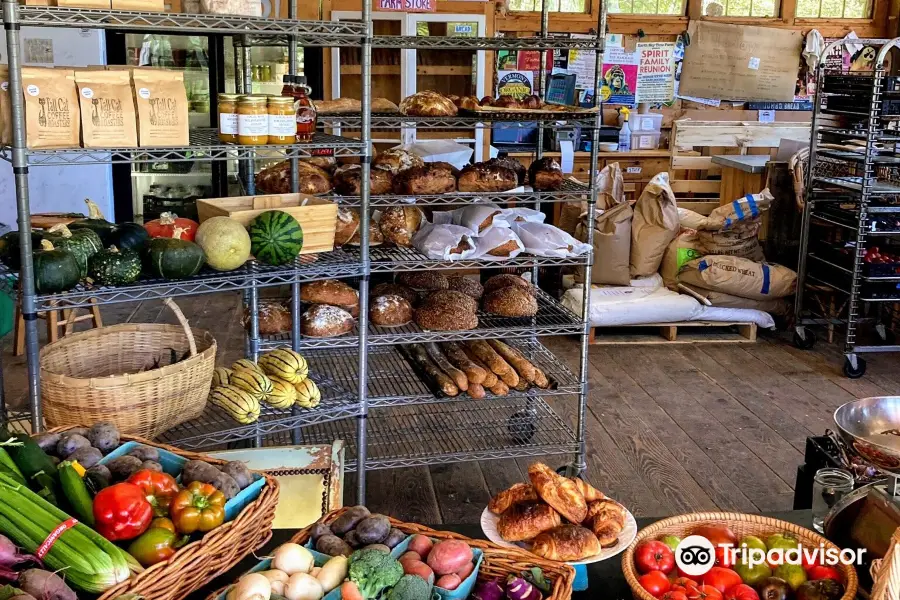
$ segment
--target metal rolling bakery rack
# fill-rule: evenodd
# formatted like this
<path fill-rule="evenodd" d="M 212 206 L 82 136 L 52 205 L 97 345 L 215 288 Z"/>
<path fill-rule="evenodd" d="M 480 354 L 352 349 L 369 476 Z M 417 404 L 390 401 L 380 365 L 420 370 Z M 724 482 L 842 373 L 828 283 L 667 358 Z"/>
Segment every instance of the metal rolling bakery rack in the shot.
<path fill-rule="evenodd" d="M 866 252 L 900 235 L 900 124 L 900 78 L 887 75 L 885 67 L 888 54 L 900 44 L 898 39 L 840 40 L 829 44 L 822 53 L 817 70 L 817 85 L 801 235 L 797 293 L 795 299 L 795 345 L 806 350 L 816 344 L 816 336 L 810 325 L 841 325 L 846 327 L 843 372 L 849 378 L 863 377 L 867 364 L 860 354 L 900 351 L 886 325 L 887 309 L 900 301 L 900 258 L 885 264 L 871 263 Z M 842 57 L 848 47 L 856 45 L 879 48 L 874 65 L 862 73 L 847 66 Z M 823 290 L 840 298 L 847 313 L 835 313 L 813 306 L 808 297 Z M 872 342 L 860 344 L 861 324 L 875 325 Z M 811 235 L 812 227 L 826 227 L 824 234 Z"/>
<path fill-rule="evenodd" d="M 71 290 L 56 294 L 39 294 L 35 292 L 31 240 L 23 235 L 21 246 L 21 267 L 17 274 L 2 272 L 4 286 L 14 274 L 25 323 L 26 354 L 29 386 L 27 410 L 10 415 L 3 404 L 2 414 L 12 425 L 35 431 L 42 429 L 37 313 L 41 311 L 89 306 L 93 299 L 100 305 L 239 290 L 248 291 L 251 300 L 257 298 L 259 288 L 289 284 L 298 295 L 300 283 L 334 277 L 360 276 L 363 272 L 362 257 L 341 251 L 300 256 L 291 264 L 274 267 L 251 261 L 235 271 L 219 272 L 205 269 L 195 277 L 174 282 L 144 278 L 125 286 L 95 286 L 83 282 Z M 6 26 L 11 90 L 21 90 L 20 26 L 91 28 L 177 33 L 194 32 L 238 36 L 280 36 L 290 44 L 359 46 L 367 43 L 367 26 L 361 22 L 301 21 L 294 18 L 296 7 L 292 2 L 288 19 L 274 20 L 253 17 L 102 10 L 19 5 L 15 0 L 2 0 L 3 18 Z M 15 178 L 19 230 L 31 229 L 28 187 L 30 169 L 37 166 L 89 164 L 237 160 L 247 175 L 246 185 L 252 193 L 253 171 L 245 166 L 258 156 L 292 159 L 321 155 L 366 157 L 367 141 L 317 133 L 311 142 L 286 146 L 249 146 L 221 144 L 214 129 L 192 131 L 187 147 L 37 150 L 26 148 L 22 94 L 10 93 L 13 124 L 13 145 L 0 149 L 0 158 L 12 163 Z M 240 426 L 215 407 L 209 406 L 202 416 L 165 433 L 163 439 L 178 444 L 183 438 L 185 447 L 226 443 L 252 438 L 261 441 L 262 435 L 293 430 L 304 424 L 359 415 L 360 397 L 313 364 L 312 369 L 324 397 L 317 410 L 278 410 L 266 407 L 256 425 Z M 258 330 L 258 306 L 249 312 L 252 330 Z M 296 69 L 296 60 L 289 67 Z"/>

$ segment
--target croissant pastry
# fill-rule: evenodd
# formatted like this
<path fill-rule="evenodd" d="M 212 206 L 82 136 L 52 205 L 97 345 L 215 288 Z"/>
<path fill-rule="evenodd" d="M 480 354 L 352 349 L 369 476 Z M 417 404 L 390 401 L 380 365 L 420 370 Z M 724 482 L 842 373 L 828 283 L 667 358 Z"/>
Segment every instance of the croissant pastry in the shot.
<path fill-rule="evenodd" d="M 491 499 L 488 505 L 488 509 L 495 514 L 501 514 L 513 505 L 523 502 L 530 501 L 534 501 L 539 499 L 536 491 L 532 485 L 524 483 L 517 483 L 509 488 L 500 492 Z"/>
<path fill-rule="evenodd" d="M 602 549 L 597 537 L 589 530 L 579 525 L 562 525 L 541 533 L 534 538 L 531 549 L 532 553 L 550 560 L 559 561 L 576 561 L 599 554 Z"/>
<path fill-rule="evenodd" d="M 615 545 L 618 541 L 619 536 L 625 525 L 626 509 L 622 505 L 615 501 L 608 498 L 592 502 L 588 506 L 588 511 L 585 523 L 593 532 L 602 546 L 606 547 Z"/>
<path fill-rule="evenodd" d="M 497 526 L 498 532 L 505 541 L 521 541 L 530 540 L 542 532 L 561 525 L 561 517 L 553 508 L 543 502 L 535 501 L 529 501 L 513 505 L 500 516 Z"/>
<path fill-rule="evenodd" d="M 587 515 L 587 506 L 584 496 L 574 481 L 561 476 L 543 463 L 535 463 L 529 467 L 528 474 L 531 481 L 541 499 L 555 509 L 568 520 L 573 523 L 582 523 Z"/>
<path fill-rule="evenodd" d="M 585 501 L 589 503 L 598 500 L 606 499 L 606 495 L 602 492 L 598 490 L 582 479 L 578 477 L 570 478 L 576 485 L 584 497 Z"/>

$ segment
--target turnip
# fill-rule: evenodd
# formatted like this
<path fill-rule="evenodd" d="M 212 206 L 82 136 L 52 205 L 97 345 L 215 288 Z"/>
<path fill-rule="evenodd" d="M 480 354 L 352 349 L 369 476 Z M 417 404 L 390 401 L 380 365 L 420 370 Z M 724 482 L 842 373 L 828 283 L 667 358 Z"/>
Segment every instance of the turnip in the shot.
<path fill-rule="evenodd" d="M 324 595 L 324 590 L 321 584 L 318 580 L 307 573 L 299 572 L 292 575 L 289 579 L 284 588 L 284 596 L 290 600 L 321 600 Z"/>
<path fill-rule="evenodd" d="M 17 584 L 20 589 L 34 597 L 43 600 L 77 600 L 77 596 L 72 589 L 68 587 L 63 579 L 54 573 L 39 569 L 30 569 L 20 573 L 19 579 Z"/>
<path fill-rule="evenodd" d="M 41 564 L 39 559 L 33 555 L 20 553 L 19 548 L 7 537 L 0 535 L 0 567 L 4 567 L 9 568 L 31 561 L 38 564 Z"/>
<path fill-rule="evenodd" d="M 234 598 L 234 600 L 269 600 L 271 593 L 271 589 L 270 580 L 258 573 L 249 573 L 241 578 L 229 592 L 228 596 Z"/>
<path fill-rule="evenodd" d="M 272 559 L 271 568 L 281 570 L 290 576 L 296 573 L 301 573 L 308 574 L 314 565 L 314 558 L 312 554 L 309 550 L 298 544 L 292 543 L 286 543 L 275 549 Z"/>

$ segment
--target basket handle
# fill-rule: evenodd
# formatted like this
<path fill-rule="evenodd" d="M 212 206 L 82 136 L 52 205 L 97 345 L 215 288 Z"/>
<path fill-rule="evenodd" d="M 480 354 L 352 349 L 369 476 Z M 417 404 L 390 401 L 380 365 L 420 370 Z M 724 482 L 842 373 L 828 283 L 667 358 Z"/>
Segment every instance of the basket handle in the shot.
<path fill-rule="evenodd" d="M 183 313 L 174 301 L 170 298 L 164 298 L 163 303 L 172 310 L 184 330 L 186 336 L 189 344 L 190 356 L 193 357 L 197 355 L 197 347 L 193 333 L 186 318 Z"/>
<path fill-rule="evenodd" d="M 882 564 L 874 583 L 871 596 L 871 600 L 887 600 L 898 597 L 900 593 L 900 527 L 893 534 L 890 547 L 883 559 Z"/>

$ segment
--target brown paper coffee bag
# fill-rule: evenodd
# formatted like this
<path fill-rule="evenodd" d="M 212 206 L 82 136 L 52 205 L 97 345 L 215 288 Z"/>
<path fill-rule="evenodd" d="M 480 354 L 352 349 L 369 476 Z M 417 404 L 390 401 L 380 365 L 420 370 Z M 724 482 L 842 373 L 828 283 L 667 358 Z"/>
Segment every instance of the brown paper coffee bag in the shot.
<path fill-rule="evenodd" d="M 132 73 L 134 96 L 138 114 L 138 145 L 142 147 L 185 146 L 189 144 L 188 123 L 188 104 L 182 72 L 153 69 L 134 69 Z"/>
<path fill-rule="evenodd" d="M 12 126 L 11 105 L 9 93 L 9 73 L 7 65 L 0 65 L 0 145 L 12 145 Z"/>
<path fill-rule="evenodd" d="M 118 147 L 137 147 L 137 134 L 135 108 L 132 92 L 130 75 L 127 71 L 79 70 L 74 74 L 79 93 L 80 111 L 83 130 L 83 146 L 87 148 Z"/>
<path fill-rule="evenodd" d="M 53 69 L 33 67 L 22 67 L 22 81 L 26 120 L 26 145 L 30 148 L 65 148 L 80 147 L 80 120 L 77 89 L 75 83 L 74 71 L 70 69 Z"/>

